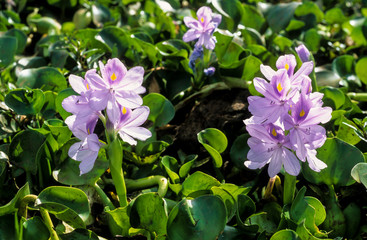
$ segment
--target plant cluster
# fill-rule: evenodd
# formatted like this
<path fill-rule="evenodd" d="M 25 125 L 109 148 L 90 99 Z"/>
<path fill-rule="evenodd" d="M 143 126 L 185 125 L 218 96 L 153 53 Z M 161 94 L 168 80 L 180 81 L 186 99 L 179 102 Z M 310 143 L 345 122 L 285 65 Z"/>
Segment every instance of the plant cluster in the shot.
<path fill-rule="evenodd" d="M 366 115 L 367 87 L 367 5 L 361 0 L 268 2 L 255 0 L 244 1 L 236 0 L 188 1 L 170 0 L 7 0 L 0 3 L 0 239 L 22 239 L 53 240 L 84 239 L 233 240 L 237 239 L 266 240 L 288 239 L 292 240 L 343 239 L 361 240 L 367 238 L 367 166 L 367 119 Z"/>

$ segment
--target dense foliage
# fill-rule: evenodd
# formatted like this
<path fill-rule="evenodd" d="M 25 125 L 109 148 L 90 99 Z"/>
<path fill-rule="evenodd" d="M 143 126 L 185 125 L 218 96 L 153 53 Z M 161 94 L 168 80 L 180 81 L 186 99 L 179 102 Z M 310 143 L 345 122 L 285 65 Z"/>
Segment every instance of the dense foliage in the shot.
<path fill-rule="evenodd" d="M 367 4 L 364 0 L 263 2 L 256 0 L 243 1 L 237 0 L 94 0 L 5 0 L 0 2 L 0 239 L 168 239 L 172 240 L 291 239 L 367 239 L 367 233 L 367 110 Z M 260 101 L 268 96 L 257 91 L 259 78 L 267 79 L 261 67 L 279 68 L 277 61 L 287 54 L 294 55 L 295 72 L 308 62 L 310 85 L 308 89 L 322 97 L 323 108 L 319 103 L 316 110 L 331 115 L 314 122 L 325 138 L 321 144 L 311 149 L 309 141 L 302 150 L 293 129 L 271 128 L 273 136 L 291 137 L 290 145 L 282 148 L 296 163 L 293 171 L 288 165 L 254 166 L 254 145 L 264 143 L 255 133 L 259 128 L 246 120 L 261 104 L 248 103 L 246 99 Z M 104 79 L 112 62 L 116 61 L 108 90 L 85 98 L 87 90 L 100 87 L 97 78 Z M 95 102 L 96 108 L 81 108 L 75 113 L 65 99 Z M 135 91 L 133 98 L 136 105 L 121 107 L 114 99 L 115 93 L 125 100 L 127 90 Z M 126 73 L 125 80 L 139 79 L 139 86 L 125 86 L 114 89 L 112 82 Z M 85 124 L 86 119 L 79 120 L 81 111 L 86 116 L 95 116 L 92 128 L 85 128 L 81 136 L 78 126 Z M 311 53 L 306 59 L 296 50 L 303 43 Z M 305 155 L 315 153 L 320 161 L 316 168 Z M 94 87 L 89 82 L 82 88 L 76 88 L 75 81 L 93 79 Z M 302 107 L 292 124 L 299 126 L 305 113 Z M 78 156 L 84 145 L 94 149 L 93 154 Z M 202 29 L 202 36 L 195 31 L 198 24 L 212 21 Z M 283 85 L 273 85 L 280 93 Z M 107 99 L 104 105 L 94 99 Z M 124 114 L 133 120 L 126 123 Z M 92 142 L 83 139 L 87 136 L 93 138 Z M 99 76 L 90 77 L 91 70 Z"/>

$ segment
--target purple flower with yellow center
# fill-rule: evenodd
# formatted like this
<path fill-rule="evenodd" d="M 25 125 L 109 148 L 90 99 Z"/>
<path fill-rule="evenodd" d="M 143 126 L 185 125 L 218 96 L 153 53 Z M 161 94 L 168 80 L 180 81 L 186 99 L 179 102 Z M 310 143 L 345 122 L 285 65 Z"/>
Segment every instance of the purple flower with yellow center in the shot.
<path fill-rule="evenodd" d="M 251 119 L 245 120 L 246 128 L 251 136 L 248 140 L 248 144 L 250 148 L 247 156 L 248 160 L 244 163 L 247 168 L 254 169 L 263 168 L 267 164 L 269 164 L 268 171 L 269 176 L 273 177 L 280 172 L 283 165 L 285 170 L 285 171 L 291 175 L 296 176 L 300 173 L 300 162 L 290 149 L 289 138 L 286 136 L 281 128 L 271 123 L 264 125 L 256 124 L 253 118 L 249 118 Z"/>
<path fill-rule="evenodd" d="M 261 78 L 254 78 L 254 85 L 257 91 L 265 97 L 253 96 L 248 97 L 249 106 L 249 110 L 254 116 L 256 120 L 260 123 L 275 123 L 278 119 L 282 120 L 282 116 L 288 113 L 291 98 L 293 97 L 293 92 L 290 92 L 291 86 L 290 80 L 285 69 L 279 69 L 272 77 L 270 83 L 265 80 Z"/>
<path fill-rule="evenodd" d="M 120 107 L 119 109 L 121 113 L 120 116 L 119 121 L 115 122 L 113 128 L 120 136 L 123 141 L 128 143 L 131 145 L 136 145 L 137 143 L 136 139 L 141 140 L 145 140 L 152 136 L 152 133 L 147 129 L 141 126 L 147 119 L 150 111 L 148 107 L 142 106 L 132 110 L 125 107 Z"/>
<path fill-rule="evenodd" d="M 192 41 L 198 39 L 198 40 L 195 46 L 198 47 L 203 46 L 208 49 L 213 50 L 215 47 L 216 40 L 213 36 L 213 31 L 217 28 L 221 21 L 221 15 L 213 13 L 209 7 L 200 7 L 197 12 L 197 19 L 190 17 L 185 17 L 184 20 L 186 26 L 190 28 L 183 36 L 183 41 L 187 42 Z"/>
<path fill-rule="evenodd" d="M 301 161 L 305 161 L 306 156 L 307 152 L 306 145 L 307 143 L 309 145 L 309 149 L 314 149 L 318 148 L 322 146 L 326 139 L 326 132 L 324 128 L 318 124 L 327 122 L 331 119 L 331 115 L 332 109 L 329 107 L 314 106 L 313 101 L 308 95 L 301 94 L 296 104 L 291 107 L 291 114 L 285 116 L 284 123 L 285 129 L 289 130 L 290 141 L 296 151 L 297 155 Z"/>
<path fill-rule="evenodd" d="M 97 74 L 95 70 L 91 70 L 87 72 L 86 77 L 90 82 L 90 87 L 95 90 L 91 94 L 90 103 L 92 108 L 97 111 L 102 110 L 106 108 L 107 115 L 110 121 L 114 122 L 119 120 L 120 115 L 120 111 L 119 109 L 120 105 L 129 108 L 135 108 L 140 107 L 143 101 L 139 94 L 145 93 L 145 88 L 141 86 L 143 81 L 144 71 L 143 67 L 134 67 L 129 70 L 127 70 L 123 63 L 118 58 L 108 60 L 107 65 L 103 65 L 100 61 L 100 70 L 102 74 L 102 78 Z"/>

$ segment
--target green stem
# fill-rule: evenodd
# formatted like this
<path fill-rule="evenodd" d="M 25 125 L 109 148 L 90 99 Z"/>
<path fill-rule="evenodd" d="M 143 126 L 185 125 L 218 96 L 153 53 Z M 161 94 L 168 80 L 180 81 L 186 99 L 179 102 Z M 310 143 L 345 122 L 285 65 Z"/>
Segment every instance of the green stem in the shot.
<path fill-rule="evenodd" d="M 49 214 L 46 209 L 40 208 L 39 210 L 41 215 L 43 219 L 45 224 L 49 230 L 50 232 L 50 239 L 53 240 L 59 240 L 59 238 L 55 230 L 51 219 Z"/>
<path fill-rule="evenodd" d="M 113 181 L 115 185 L 116 191 L 119 198 L 119 202 L 121 207 L 124 207 L 128 205 L 126 188 L 123 171 L 122 168 L 123 150 L 120 142 L 118 138 L 115 138 L 111 143 L 110 141 L 107 151 L 108 155 L 111 174 Z"/>
<path fill-rule="evenodd" d="M 350 92 L 346 94 L 353 100 L 367 102 L 367 93 L 358 93 Z"/>
<path fill-rule="evenodd" d="M 115 209 L 114 205 L 113 204 L 111 201 L 100 186 L 96 183 L 91 187 L 93 187 L 101 198 L 102 202 L 105 207 L 107 206 L 111 210 Z"/>
<path fill-rule="evenodd" d="M 295 191 L 296 187 L 296 176 L 293 176 L 287 173 L 285 173 L 284 187 L 283 198 L 283 203 L 284 205 L 291 204 L 294 198 Z"/>
<path fill-rule="evenodd" d="M 28 204 L 33 203 L 36 201 L 37 197 L 36 195 L 30 194 L 22 198 L 22 199 L 19 206 L 18 214 L 19 216 L 23 216 L 26 220 L 27 218 L 27 210 Z"/>
<path fill-rule="evenodd" d="M 278 177 L 277 175 L 269 179 L 266 189 L 264 194 L 263 199 L 270 199 L 270 197 L 271 197 L 274 186 L 277 176 Z"/>
<path fill-rule="evenodd" d="M 168 188 L 168 182 L 166 178 L 162 176 L 158 175 L 154 176 L 150 176 L 148 177 L 135 180 L 130 179 L 126 179 L 126 187 L 130 190 L 137 190 L 151 187 L 157 185 L 158 185 L 158 195 L 162 197 L 164 197 L 167 192 Z"/>

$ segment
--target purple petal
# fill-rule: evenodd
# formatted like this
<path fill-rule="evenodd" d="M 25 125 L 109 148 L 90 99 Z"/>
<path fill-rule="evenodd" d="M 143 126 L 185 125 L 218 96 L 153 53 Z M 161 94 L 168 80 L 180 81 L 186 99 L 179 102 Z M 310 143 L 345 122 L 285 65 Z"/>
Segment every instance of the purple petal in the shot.
<path fill-rule="evenodd" d="M 302 62 L 306 62 L 310 60 L 310 53 L 309 51 L 304 44 L 302 44 L 295 48 L 295 49 Z"/>
<path fill-rule="evenodd" d="M 81 161 L 80 165 L 79 163 L 80 175 L 82 175 L 91 171 L 93 168 L 95 161 L 96 160 L 98 156 L 98 152 L 93 152 L 91 151 L 86 160 Z"/>
<path fill-rule="evenodd" d="M 327 167 L 327 165 L 322 161 L 316 157 L 317 152 L 315 151 L 317 150 L 310 150 L 308 149 L 307 157 L 307 161 L 309 165 L 310 168 L 314 171 L 319 172 L 323 169 Z"/>
<path fill-rule="evenodd" d="M 221 22 L 222 20 L 222 15 L 214 13 L 212 15 L 212 21 L 215 27 L 217 28 Z"/>
<path fill-rule="evenodd" d="M 200 8 L 199 8 L 197 12 L 197 16 L 199 20 L 199 22 L 201 22 L 204 26 L 208 24 L 208 23 L 212 21 L 212 10 L 208 7 L 204 6 Z"/>
<path fill-rule="evenodd" d="M 321 123 L 323 124 L 329 121 L 331 118 L 332 109 L 329 107 L 316 107 L 318 108 L 314 108 L 310 109 L 310 110 L 307 117 L 302 123 L 303 126 L 307 126 L 314 125 Z"/>
<path fill-rule="evenodd" d="M 152 136 L 152 134 L 148 129 L 141 127 L 125 127 L 121 130 L 123 131 L 127 134 L 136 139 L 144 141 Z"/>
<path fill-rule="evenodd" d="M 119 85 L 122 80 L 124 77 L 127 71 L 127 70 L 123 63 L 117 58 L 112 58 L 114 59 L 109 59 L 103 69 L 101 69 L 102 75 L 105 81 L 108 81 L 111 86 L 114 85 Z"/>
<path fill-rule="evenodd" d="M 196 30 L 199 30 L 200 27 L 198 26 L 200 25 L 199 21 L 191 17 L 187 16 L 185 17 L 184 18 L 184 22 L 187 27 L 192 28 Z"/>
<path fill-rule="evenodd" d="M 186 42 L 192 41 L 197 39 L 202 35 L 199 33 L 194 29 L 191 29 L 187 31 L 183 36 L 183 41 Z"/>
<path fill-rule="evenodd" d="M 71 74 L 69 77 L 69 82 L 74 91 L 80 94 L 83 92 L 87 91 L 87 89 L 84 82 L 84 79 L 78 76 Z"/>
<path fill-rule="evenodd" d="M 296 176 L 299 174 L 301 168 L 299 160 L 296 157 L 292 152 L 287 149 L 283 148 L 284 153 L 283 156 L 283 165 L 286 172 L 291 175 Z"/>
<path fill-rule="evenodd" d="M 137 108 L 136 109 L 132 111 L 131 116 L 128 121 L 123 125 L 126 127 L 134 127 L 142 125 L 147 119 L 149 115 L 150 111 L 150 110 L 148 107 L 144 106 Z"/>
<path fill-rule="evenodd" d="M 261 64 L 260 66 L 260 70 L 267 80 L 268 78 L 269 82 L 276 73 L 276 71 L 275 71 L 269 66 L 268 66 Z"/>
<path fill-rule="evenodd" d="M 100 91 L 96 91 L 92 92 L 90 100 L 90 104 L 91 108 L 97 111 L 99 111 L 105 109 L 107 105 L 108 100 L 112 97 L 109 91 L 110 90 L 98 90 Z"/>
<path fill-rule="evenodd" d="M 130 108 L 136 108 L 141 106 L 143 102 L 142 98 L 137 93 L 130 91 L 131 92 L 121 91 L 115 93 L 115 97 L 118 102 L 121 106 L 124 106 Z"/>
<path fill-rule="evenodd" d="M 291 77 L 292 76 L 297 63 L 295 58 L 294 55 L 288 54 L 279 57 L 276 63 L 276 67 L 279 69 L 286 69 L 287 72 L 289 77 Z"/>
<path fill-rule="evenodd" d="M 128 71 L 127 72 L 122 81 L 115 87 L 113 88 L 117 91 L 121 91 L 123 90 L 127 91 L 136 89 L 140 87 L 143 81 L 144 73 L 144 68 L 139 66 L 138 67 L 134 67 L 132 68 Z"/>
<path fill-rule="evenodd" d="M 106 81 L 97 74 L 95 69 L 91 69 L 86 72 L 85 77 L 86 80 L 90 89 L 102 90 L 109 89 L 110 87 L 107 81 Z"/>
<path fill-rule="evenodd" d="M 282 165 L 282 161 L 283 153 L 282 149 L 280 149 L 278 148 L 273 151 L 272 157 L 270 161 L 270 163 L 268 169 L 268 173 L 271 178 L 274 177 L 280 172 Z"/>
<path fill-rule="evenodd" d="M 119 135 L 123 141 L 131 145 L 136 145 L 137 143 L 138 142 L 131 137 L 125 133 L 124 132 L 122 129 L 120 132 L 119 130 Z"/>
<path fill-rule="evenodd" d="M 300 68 L 291 78 L 292 85 L 293 84 L 297 85 L 301 84 L 301 83 L 303 79 L 299 77 L 302 75 L 308 75 L 313 71 L 313 67 L 314 65 L 312 61 L 308 61 L 310 62 L 304 62 Z"/>
<path fill-rule="evenodd" d="M 109 119 L 112 123 L 118 122 L 120 118 L 120 108 L 118 103 L 114 97 L 113 97 L 107 102 L 107 106 L 106 109 L 107 115 Z"/>

